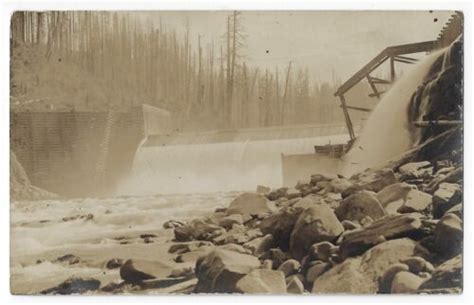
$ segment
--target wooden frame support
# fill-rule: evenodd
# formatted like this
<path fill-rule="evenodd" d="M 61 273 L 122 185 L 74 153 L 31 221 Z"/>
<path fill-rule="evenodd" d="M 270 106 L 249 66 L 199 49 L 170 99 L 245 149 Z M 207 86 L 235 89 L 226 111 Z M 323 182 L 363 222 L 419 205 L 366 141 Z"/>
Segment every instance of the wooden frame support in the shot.
<path fill-rule="evenodd" d="M 339 95 L 339 97 L 343 111 L 346 123 L 347 128 L 349 133 L 350 139 L 353 140 L 355 139 L 355 134 L 354 132 L 352 123 L 349 115 L 348 110 L 344 96 L 345 95 Z"/>

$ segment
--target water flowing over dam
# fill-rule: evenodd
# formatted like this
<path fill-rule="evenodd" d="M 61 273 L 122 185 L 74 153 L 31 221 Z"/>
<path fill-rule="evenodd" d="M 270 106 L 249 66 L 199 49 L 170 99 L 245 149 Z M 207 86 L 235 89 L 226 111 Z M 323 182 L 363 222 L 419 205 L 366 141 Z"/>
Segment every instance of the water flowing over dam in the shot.
<path fill-rule="evenodd" d="M 418 131 L 414 130 L 409 113 L 412 97 L 430 72 L 434 65 L 441 57 L 445 62 L 445 56 L 448 52 L 448 49 L 443 49 L 430 54 L 404 75 L 395 83 L 377 105 L 370 115 L 363 128 L 360 136 L 356 141 L 349 152 L 344 157 L 344 166 L 343 173 L 348 176 L 352 174 L 371 167 L 376 166 L 397 156 L 410 149 L 418 140 Z M 417 111 L 423 113 L 423 108 Z M 429 105 L 420 105 L 425 108 Z"/>
<path fill-rule="evenodd" d="M 270 129 L 264 130 L 260 129 L 227 133 L 220 133 L 201 135 L 185 135 L 176 137 L 172 142 L 165 145 L 149 145 L 150 140 L 146 141 L 138 148 L 130 176 L 120 186 L 120 193 L 125 194 L 182 193 L 197 193 L 223 191 L 237 191 L 254 190 L 257 184 L 273 187 L 278 187 L 282 185 L 282 155 L 305 154 L 314 154 L 314 146 L 332 143 L 346 143 L 349 137 L 344 134 L 344 125 L 327 126 L 323 125 L 312 127 L 299 127 Z M 296 133 L 300 135 L 295 138 L 291 138 Z"/>

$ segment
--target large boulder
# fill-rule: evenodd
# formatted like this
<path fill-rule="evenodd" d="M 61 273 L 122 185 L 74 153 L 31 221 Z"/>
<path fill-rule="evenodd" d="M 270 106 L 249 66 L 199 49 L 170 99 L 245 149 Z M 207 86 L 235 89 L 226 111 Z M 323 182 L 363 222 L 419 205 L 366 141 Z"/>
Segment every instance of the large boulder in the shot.
<path fill-rule="evenodd" d="M 274 238 L 275 244 L 285 251 L 289 250 L 289 245 L 291 233 L 302 210 L 294 207 L 287 207 L 282 209 L 277 213 L 270 216 L 262 220 L 260 225 L 260 229 L 263 234 L 271 234 Z"/>
<path fill-rule="evenodd" d="M 120 277 L 127 283 L 138 285 L 144 281 L 157 278 L 162 278 L 166 277 L 170 275 L 173 269 L 171 265 L 158 261 L 153 261 L 138 259 L 128 259 L 120 268 Z"/>
<path fill-rule="evenodd" d="M 350 256 L 354 256 L 362 254 L 368 249 L 386 240 L 403 237 L 410 237 L 417 234 L 422 227 L 421 214 L 415 213 L 410 214 L 394 215 L 389 215 L 374 222 L 367 227 L 358 229 L 345 233 L 339 248 L 339 254 L 344 258 Z"/>
<path fill-rule="evenodd" d="M 408 238 L 402 238 L 385 242 L 378 245 L 369 250 L 360 257 L 350 258 L 335 266 L 318 277 L 314 282 L 312 292 L 315 293 L 328 293 L 372 294 L 379 292 L 379 278 L 383 276 L 386 270 L 392 265 L 402 260 L 416 255 L 427 256 L 428 254 L 427 250 L 418 245 L 418 243 Z"/>
<path fill-rule="evenodd" d="M 391 288 L 391 294 L 412 294 L 416 292 L 425 280 L 422 278 L 410 272 L 402 271 L 397 273 L 394 277 Z"/>
<path fill-rule="evenodd" d="M 273 205 L 264 195 L 256 193 L 243 193 L 236 197 L 230 204 L 227 210 L 227 215 L 237 214 L 246 215 L 256 215 L 260 214 L 271 213 L 275 211 L 275 207 Z"/>
<path fill-rule="evenodd" d="M 266 196 L 268 199 L 274 201 L 280 198 L 286 197 L 287 195 L 288 188 L 286 187 L 282 187 L 277 189 L 276 189 L 269 192 Z"/>
<path fill-rule="evenodd" d="M 387 186 L 378 192 L 376 196 L 380 203 L 384 208 L 390 203 L 396 201 L 401 200 L 405 201 L 406 197 L 410 191 L 417 188 L 416 186 L 412 185 L 403 182 L 401 183 L 397 183 Z"/>
<path fill-rule="evenodd" d="M 98 280 L 93 278 L 89 278 L 71 277 L 58 285 L 54 287 L 41 291 L 41 294 L 58 294 L 62 295 L 77 294 L 81 294 L 99 289 L 101 282 Z"/>
<path fill-rule="evenodd" d="M 368 216 L 375 220 L 383 217 L 387 214 L 384 209 L 378 200 L 373 192 L 363 190 L 353 194 L 343 200 L 339 206 L 335 211 L 337 216 L 340 221 L 346 220 L 355 221 L 359 221 L 364 218 Z"/>
<path fill-rule="evenodd" d="M 197 260 L 195 270 L 198 281 L 196 288 L 196 292 L 203 293 L 224 293 L 237 292 L 236 283 L 244 276 L 260 266 L 260 262 L 255 256 L 242 254 L 236 252 L 217 249 L 212 251 L 207 255 L 202 257 Z"/>
<path fill-rule="evenodd" d="M 341 224 L 331 208 L 324 203 L 320 203 L 312 206 L 303 211 L 298 218 L 290 238 L 290 252 L 296 259 L 300 259 L 306 255 L 312 244 L 324 241 L 334 241 L 344 230 Z"/>
<path fill-rule="evenodd" d="M 250 272 L 237 281 L 235 292 L 243 293 L 258 294 L 266 293 L 281 294 L 287 292 L 285 278 L 283 272 L 275 270 L 259 269 L 255 269 Z"/>
<path fill-rule="evenodd" d="M 426 213 L 431 211 L 432 207 L 432 197 L 430 194 L 417 190 L 412 190 L 407 193 L 404 204 L 398 209 L 398 212 L 402 213 L 421 212 Z"/>
<path fill-rule="evenodd" d="M 443 216 L 436 226 L 434 232 L 434 241 L 437 249 L 442 255 L 450 257 L 454 256 L 462 252 L 463 233 L 462 228 L 463 224 L 461 219 L 454 214 L 448 213 Z"/>
<path fill-rule="evenodd" d="M 462 289 L 463 285 L 463 278 L 462 274 L 463 268 L 462 259 L 462 255 L 458 255 L 453 258 L 447 261 L 436 267 L 433 273 L 431 278 L 426 281 L 420 286 L 420 290 L 435 290 L 445 288 L 459 288 L 459 293 Z"/>
<path fill-rule="evenodd" d="M 264 235 L 266 236 L 256 238 L 244 244 L 245 248 L 250 250 L 252 254 L 258 256 L 260 255 L 274 246 L 274 240 L 273 235 L 269 234 Z"/>
<path fill-rule="evenodd" d="M 459 184 L 453 183 L 441 183 L 438 189 L 434 192 L 433 197 L 433 216 L 436 218 L 441 218 L 445 213 L 447 211 L 455 205 L 460 203 L 462 199 L 462 188 Z"/>
<path fill-rule="evenodd" d="M 341 194 L 345 197 L 357 191 L 362 190 L 367 190 L 375 192 L 378 192 L 387 186 L 393 184 L 397 182 L 395 175 L 391 169 L 386 168 L 379 170 L 367 170 L 363 172 L 357 174 L 351 177 L 350 180 L 353 184 L 353 186 L 347 189 Z"/>

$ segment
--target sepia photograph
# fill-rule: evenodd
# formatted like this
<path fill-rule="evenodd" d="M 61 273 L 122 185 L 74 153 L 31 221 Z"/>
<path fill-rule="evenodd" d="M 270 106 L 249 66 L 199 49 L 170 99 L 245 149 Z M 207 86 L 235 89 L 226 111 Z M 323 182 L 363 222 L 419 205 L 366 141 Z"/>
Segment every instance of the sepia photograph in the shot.
<path fill-rule="evenodd" d="M 464 11 L 423 10 L 16 10 L 10 15 L 9 44 L 10 292 L 14 295 L 200 295 L 205 294 L 306 295 L 443 294 L 463 294 Z"/>

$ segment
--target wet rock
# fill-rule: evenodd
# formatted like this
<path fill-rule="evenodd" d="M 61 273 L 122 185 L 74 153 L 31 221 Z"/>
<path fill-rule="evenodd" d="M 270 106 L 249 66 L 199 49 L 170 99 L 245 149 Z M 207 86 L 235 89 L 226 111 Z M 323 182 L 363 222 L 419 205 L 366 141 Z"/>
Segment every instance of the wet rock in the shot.
<path fill-rule="evenodd" d="M 427 212 L 431 211 L 432 207 L 432 195 L 416 190 L 411 190 L 407 195 L 404 204 L 397 211 L 401 213 L 422 212 Z"/>
<path fill-rule="evenodd" d="M 420 162 L 413 162 L 407 163 L 399 167 L 398 171 L 399 171 L 402 176 L 402 180 L 410 179 L 414 179 L 423 177 L 427 175 L 431 175 L 433 170 L 433 166 L 432 168 L 430 161 L 422 161 Z"/>
<path fill-rule="evenodd" d="M 409 294 L 414 293 L 418 290 L 421 285 L 425 280 L 414 274 L 406 271 L 401 271 L 396 274 L 393 280 L 391 290 L 391 294 Z"/>
<path fill-rule="evenodd" d="M 219 249 L 225 250 L 232 251 L 243 254 L 252 254 L 252 251 L 238 244 L 233 243 L 229 243 L 224 245 L 218 246 Z"/>
<path fill-rule="evenodd" d="M 407 265 L 409 267 L 409 271 L 415 274 L 418 274 L 422 272 L 429 272 L 429 273 L 433 272 L 433 268 L 432 264 L 421 257 L 415 256 L 416 257 L 412 257 L 405 259 L 401 260 L 400 262 Z"/>
<path fill-rule="evenodd" d="M 391 240 L 380 244 L 374 247 L 359 257 L 353 258 L 349 258 L 340 264 L 336 265 L 317 278 L 314 283 L 312 293 L 344 293 L 367 294 L 376 293 L 379 289 L 378 284 L 378 280 L 390 266 L 406 258 L 418 255 L 423 256 L 427 256 L 428 252 L 417 244 L 418 243 L 408 238 L 400 238 L 402 239 Z"/>
<path fill-rule="evenodd" d="M 376 192 L 378 192 L 388 185 L 391 185 L 397 182 L 395 175 L 391 169 L 387 168 L 386 169 L 376 170 L 368 170 L 357 174 L 351 177 L 350 180 L 354 185 L 346 190 L 342 193 L 343 199 L 351 194 L 361 190 L 366 190 Z"/>
<path fill-rule="evenodd" d="M 361 223 L 362 228 L 364 228 L 368 227 L 374 223 L 374 220 L 369 216 L 367 215 L 365 216 L 359 220 L 360 225 Z"/>
<path fill-rule="evenodd" d="M 405 264 L 401 263 L 395 263 L 387 268 L 379 279 L 379 293 L 391 293 L 393 280 L 396 275 L 400 272 L 405 271 L 409 271 L 409 266 Z"/>
<path fill-rule="evenodd" d="M 218 225 L 228 230 L 230 230 L 234 224 L 242 225 L 244 221 L 242 215 L 238 214 L 232 214 L 234 215 L 230 215 L 223 218 L 219 221 Z"/>
<path fill-rule="evenodd" d="M 434 231 L 434 241 L 437 249 L 442 255 L 450 257 L 454 256 L 462 252 L 462 243 L 463 239 L 462 224 L 462 220 L 454 214 L 445 214 L 438 223 Z"/>
<path fill-rule="evenodd" d="M 272 259 L 273 263 L 273 267 L 276 269 L 278 269 L 281 264 L 290 258 L 288 254 L 282 251 L 282 250 L 278 248 L 274 248 L 269 250 L 271 259 Z"/>
<path fill-rule="evenodd" d="M 300 278 L 296 276 L 292 276 L 287 285 L 286 292 L 294 294 L 302 294 L 304 291 L 304 286 Z"/>
<path fill-rule="evenodd" d="M 295 186 L 295 189 L 300 191 L 304 191 L 310 188 L 311 188 L 311 186 L 309 182 L 299 180 Z"/>
<path fill-rule="evenodd" d="M 436 218 L 441 218 L 445 213 L 447 211 L 451 208 L 462 201 L 462 189 L 460 185 L 453 183 L 441 183 L 438 189 L 434 192 L 433 197 L 433 216 Z"/>
<path fill-rule="evenodd" d="M 341 223 L 345 231 L 349 231 L 357 229 L 361 227 L 357 222 L 353 222 L 348 220 L 343 220 Z"/>
<path fill-rule="evenodd" d="M 182 267 L 173 269 L 170 274 L 169 277 L 174 278 L 182 277 L 186 277 L 190 275 L 194 272 L 193 268 L 188 266 L 189 267 Z"/>
<path fill-rule="evenodd" d="M 371 217 L 372 219 L 376 220 L 385 216 L 387 214 L 383 208 L 373 192 L 365 191 L 360 191 L 353 194 L 343 200 L 340 205 L 335 211 L 336 214 L 339 220 L 344 221 L 342 220 L 358 221 L 367 216 Z"/>
<path fill-rule="evenodd" d="M 62 218 L 63 223 L 64 222 L 72 221 L 74 220 L 81 219 L 85 221 L 88 221 L 93 219 L 94 217 L 94 215 L 89 213 L 90 214 L 82 215 L 77 215 L 65 217 Z"/>
<path fill-rule="evenodd" d="M 297 198 L 302 197 L 302 195 L 301 191 L 297 190 L 298 189 L 289 188 L 286 193 L 286 198 L 290 200 L 293 199 Z"/>
<path fill-rule="evenodd" d="M 212 250 L 216 247 L 213 246 L 209 247 L 201 247 L 195 250 L 181 254 L 177 255 L 173 260 L 177 263 L 193 263 L 201 257 L 206 255 L 212 251 Z"/>
<path fill-rule="evenodd" d="M 329 261 L 329 258 L 338 251 L 338 247 L 329 242 L 326 241 L 324 242 L 317 243 L 312 245 L 309 251 L 309 255 L 311 260 L 318 260 L 326 262 Z"/>
<path fill-rule="evenodd" d="M 225 233 L 225 229 L 219 226 L 207 223 L 200 219 L 196 219 L 187 225 L 175 228 L 174 231 L 175 240 L 183 242 L 183 241 L 200 240 L 206 240 L 211 241 L 215 237 L 221 235 Z"/>
<path fill-rule="evenodd" d="M 140 234 L 140 238 L 144 239 L 149 238 L 156 238 L 157 236 L 158 235 L 147 233 L 143 234 Z"/>
<path fill-rule="evenodd" d="M 227 212 L 227 208 L 225 207 L 218 207 L 213 211 L 216 213 L 225 213 Z"/>
<path fill-rule="evenodd" d="M 126 282 L 131 284 L 138 285 L 147 280 L 158 278 L 166 277 L 170 275 L 172 268 L 167 264 L 157 261 L 152 261 L 136 259 L 128 259 L 120 268 L 120 277 Z"/>
<path fill-rule="evenodd" d="M 301 267 L 300 262 L 294 259 L 289 259 L 281 264 L 278 268 L 278 270 L 282 271 L 285 276 L 286 277 L 298 273 Z"/>
<path fill-rule="evenodd" d="M 126 291 L 126 290 L 130 291 L 133 290 L 132 285 L 124 282 L 122 281 L 118 282 L 111 282 L 107 284 L 100 288 L 100 291 L 110 293 L 122 293 Z"/>
<path fill-rule="evenodd" d="M 331 175 L 313 174 L 315 175 L 311 175 L 310 186 L 316 186 L 317 183 L 323 181 L 330 181 L 337 178 L 337 176 L 335 175 Z"/>
<path fill-rule="evenodd" d="M 454 206 L 447 211 L 446 214 L 450 213 L 454 214 L 460 218 L 461 220 L 463 217 L 463 207 L 462 203 L 461 203 Z"/>
<path fill-rule="evenodd" d="M 263 269 L 272 270 L 273 268 L 273 261 L 269 259 L 265 259 L 262 263 L 262 264 L 261 268 Z"/>
<path fill-rule="evenodd" d="M 256 189 L 256 192 L 260 194 L 266 194 L 270 192 L 271 190 L 271 188 L 266 186 L 260 185 L 258 185 Z"/>
<path fill-rule="evenodd" d="M 123 263 L 123 260 L 119 258 L 113 258 L 108 261 L 107 260 L 106 267 L 108 269 L 115 269 L 121 267 Z"/>
<path fill-rule="evenodd" d="M 61 256 L 56 259 L 57 262 L 66 263 L 67 263 L 70 265 L 72 265 L 80 263 L 82 261 L 81 258 L 73 254 L 68 254 Z"/>
<path fill-rule="evenodd" d="M 422 226 L 422 223 L 420 219 L 421 215 L 416 213 L 410 213 L 412 214 L 393 215 L 389 215 L 376 221 L 367 227 L 347 232 L 343 235 L 343 239 L 339 248 L 339 252 L 342 258 L 358 255 L 363 253 L 368 249 L 373 246 L 380 243 L 381 237 L 385 240 L 402 237 L 410 236 L 414 236 Z"/>
<path fill-rule="evenodd" d="M 433 290 L 449 288 L 457 288 L 459 289 L 458 293 L 462 291 L 463 284 L 462 269 L 463 269 L 462 262 L 462 255 L 458 255 L 453 258 L 447 261 L 436 267 L 433 273 L 431 278 L 426 281 L 420 286 L 420 290 Z"/>
<path fill-rule="evenodd" d="M 42 291 L 41 294 L 59 294 L 63 295 L 74 294 L 80 294 L 99 289 L 100 285 L 101 284 L 99 280 L 91 278 L 83 278 L 73 277 L 68 279 L 62 283 L 56 286 Z"/>
<path fill-rule="evenodd" d="M 343 231 L 343 227 L 332 210 L 326 204 L 320 203 L 322 204 L 317 204 L 303 211 L 300 215 L 291 234 L 290 241 L 290 251 L 295 259 L 300 259 L 305 256 L 311 246 L 315 243 L 326 241 L 334 241 Z"/>
<path fill-rule="evenodd" d="M 441 174 L 437 174 L 428 184 L 424 189 L 424 191 L 429 193 L 432 194 L 437 190 L 441 183 L 455 183 L 462 184 L 461 182 L 463 178 L 463 170 L 462 166 L 458 166 L 460 167 L 457 167 L 453 170 L 446 173 Z"/>
<path fill-rule="evenodd" d="M 255 193 L 243 193 L 235 198 L 230 204 L 227 211 L 227 215 L 237 214 L 246 215 L 255 215 L 263 213 L 271 213 L 275 211 L 275 208 L 272 203 L 270 203 L 264 195 Z"/>
<path fill-rule="evenodd" d="M 333 266 L 329 263 L 321 261 L 315 261 L 306 273 L 306 280 L 307 282 L 312 284 L 317 278 L 332 267 Z"/>
<path fill-rule="evenodd" d="M 351 183 L 348 179 L 342 178 L 338 178 L 331 180 L 329 186 L 330 184 L 330 188 L 328 191 L 338 194 L 342 193 L 348 189 L 353 186 L 352 181 Z"/>
<path fill-rule="evenodd" d="M 286 199 L 288 188 L 286 187 L 282 187 L 271 191 L 267 194 L 267 198 L 272 201 L 274 201 L 280 198 L 285 197 Z"/>
<path fill-rule="evenodd" d="M 263 234 L 270 234 L 274 236 L 274 240 L 275 244 L 285 251 L 289 249 L 289 245 L 291 233 L 302 210 L 297 208 L 292 207 L 288 207 L 282 209 L 277 213 L 261 221 L 260 228 Z"/>
<path fill-rule="evenodd" d="M 268 234 L 262 237 L 256 238 L 244 244 L 244 247 L 248 249 L 253 253 L 251 254 L 258 256 L 260 255 L 274 246 L 274 239 L 272 235 Z"/>
<path fill-rule="evenodd" d="M 196 288 L 196 292 L 212 292 L 221 293 L 236 292 L 236 284 L 243 276 L 260 267 L 260 262 L 256 257 L 249 255 L 241 254 L 236 252 L 216 249 L 212 251 L 207 255 L 202 257 L 197 260 L 195 270 L 198 281 Z"/>
<path fill-rule="evenodd" d="M 385 187 L 376 194 L 376 196 L 380 203 L 384 208 L 390 203 L 395 201 L 402 200 L 402 204 L 405 201 L 408 194 L 411 190 L 417 189 L 416 186 L 412 185 L 403 182 L 401 183 L 396 183 Z"/>
<path fill-rule="evenodd" d="M 270 293 L 277 294 L 286 293 L 286 285 L 284 276 L 281 271 L 262 269 L 255 269 L 250 272 L 237 281 L 235 292 L 244 293 L 251 293 L 255 294 L 262 293 Z"/>
<path fill-rule="evenodd" d="M 145 244 L 153 243 L 154 241 L 155 240 L 151 237 L 147 237 L 144 239 L 143 240 Z"/>
<path fill-rule="evenodd" d="M 196 250 L 201 247 L 209 247 L 214 245 L 210 242 L 206 241 L 192 241 L 194 242 L 180 243 L 171 245 L 168 250 L 168 253 L 172 253 L 181 254 L 189 252 Z"/>

